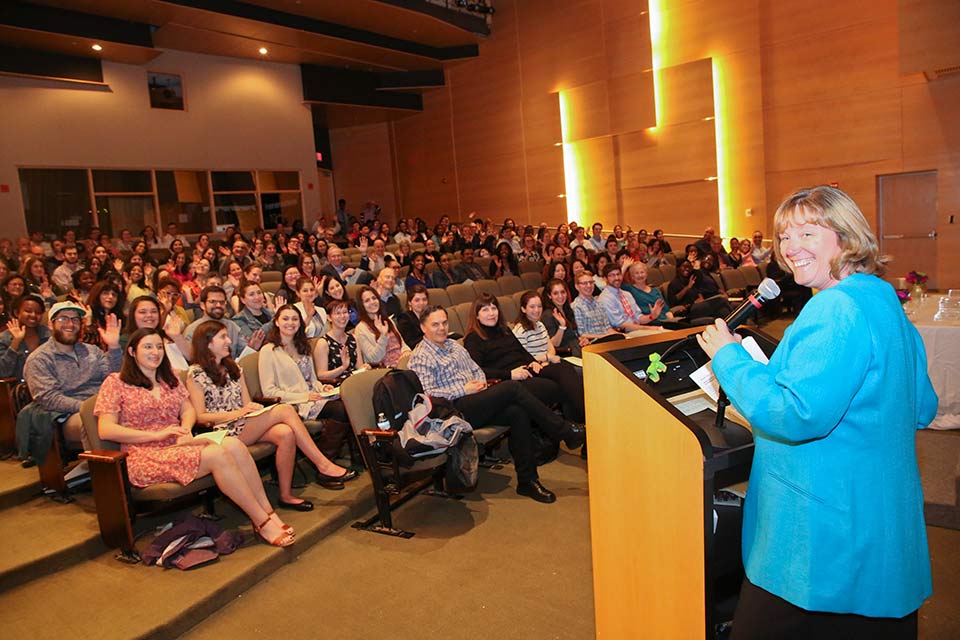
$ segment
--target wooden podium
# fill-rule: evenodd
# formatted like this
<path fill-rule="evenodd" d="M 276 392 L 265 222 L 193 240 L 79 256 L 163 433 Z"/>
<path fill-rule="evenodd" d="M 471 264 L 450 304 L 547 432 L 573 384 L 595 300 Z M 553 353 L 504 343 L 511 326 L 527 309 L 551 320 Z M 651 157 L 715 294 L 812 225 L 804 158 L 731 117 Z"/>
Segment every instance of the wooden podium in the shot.
<path fill-rule="evenodd" d="M 727 550 L 722 557 L 714 557 L 714 490 L 747 480 L 753 455 L 752 439 L 741 417 L 736 425 L 729 408 L 725 429 L 715 427 L 715 405 L 687 376 L 708 360 L 693 337 L 701 329 L 691 329 L 585 347 L 583 357 L 588 435 L 591 532 L 597 638 L 605 639 L 654 638 L 665 640 L 712 638 L 722 595 L 716 592 L 720 579 L 733 584 L 733 603 L 742 577 L 739 542 L 739 521 L 735 527 L 734 553 Z M 690 336 L 685 346 L 666 359 L 669 369 L 657 384 L 639 378 L 634 372 L 647 369 L 650 352 L 664 353 L 673 343 Z M 776 342 L 763 334 L 748 330 L 739 332 L 755 336 L 764 351 L 771 354 Z M 685 415 L 692 405 L 711 403 L 714 409 Z"/>

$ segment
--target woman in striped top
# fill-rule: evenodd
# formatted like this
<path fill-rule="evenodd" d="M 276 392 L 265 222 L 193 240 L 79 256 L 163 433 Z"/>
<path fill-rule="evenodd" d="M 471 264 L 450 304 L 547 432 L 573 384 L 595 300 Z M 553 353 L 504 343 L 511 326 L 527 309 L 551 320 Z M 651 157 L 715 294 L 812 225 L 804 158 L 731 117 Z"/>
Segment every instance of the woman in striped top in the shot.
<path fill-rule="evenodd" d="M 560 358 L 544 324 L 541 320 L 543 306 L 540 294 L 535 291 L 526 291 L 520 298 L 521 309 L 516 322 L 513 328 L 513 332 L 521 344 L 539 363 L 560 363 Z"/>

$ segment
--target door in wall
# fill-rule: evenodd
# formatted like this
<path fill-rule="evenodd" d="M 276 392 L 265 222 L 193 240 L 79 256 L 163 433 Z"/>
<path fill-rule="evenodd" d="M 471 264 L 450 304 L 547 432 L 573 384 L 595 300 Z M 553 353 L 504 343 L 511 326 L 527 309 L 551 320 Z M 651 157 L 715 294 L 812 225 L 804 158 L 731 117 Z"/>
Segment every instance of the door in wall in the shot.
<path fill-rule="evenodd" d="M 937 171 L 925 171 L 878 176 L 878 218 L 881 252 L 892 257 L 887 270 L 886 279 L 894 284 L 911 271 L 925 272 L 929 277 L 928 287 L 936 288 L 937 250 Z"/>

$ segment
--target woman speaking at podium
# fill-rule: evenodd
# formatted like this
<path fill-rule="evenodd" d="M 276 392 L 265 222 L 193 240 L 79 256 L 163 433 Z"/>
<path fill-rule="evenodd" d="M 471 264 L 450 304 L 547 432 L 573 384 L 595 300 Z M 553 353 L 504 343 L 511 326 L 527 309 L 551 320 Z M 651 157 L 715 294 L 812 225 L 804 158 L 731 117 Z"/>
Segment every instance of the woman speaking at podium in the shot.
<path fill-rule="evenodd" d="M 915 429 L 924 428 L 934 417 L 938 402 L 927 373 L 926 353 L 918 333 L 905 316 L 893 288 L 881 279 L 885 261 L 860 209 L 844 192 L 828 186 L 799 190 L 780 205 L 774 217 L 776 259 L 791 270 L 798 284 L 819 290 L 788 329 L 767 366 L 751 359 L 721 319 L 697 337 L 703 349 L 713 360 L 714 373 L 736 408 L 751 422 L 755 440 L 755 452 L 745 504 L 742 544 L 746 577 L 734 622 L 733 639 L 778 638 L 917 638 L 917 608 L 933 592 L 915 445 Z"/>

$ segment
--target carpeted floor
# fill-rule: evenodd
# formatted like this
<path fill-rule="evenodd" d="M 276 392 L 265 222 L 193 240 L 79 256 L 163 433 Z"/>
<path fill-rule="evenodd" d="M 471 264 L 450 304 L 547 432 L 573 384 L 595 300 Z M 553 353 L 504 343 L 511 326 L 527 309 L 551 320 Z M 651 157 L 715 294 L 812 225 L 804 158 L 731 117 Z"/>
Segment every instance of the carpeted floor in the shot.
<path fill-rule="evenodd" d="M 562 453 L 559 460 L 540 469 L 543 483 L 559 495 L 555 505 L 543 505 L 516 495 L 513 468 L 481 472 L 480 492 L 457 502 L 422 495 L 397 511 L 396 525 L 416 531 L 416 537 L 406 540 L 343 528 L 185 635 L 189 638 L 336 638 L 340 640 L 387 637 L 398 640 L 499 638 L 585 640 L 594 636 L 590 539 L 585 464 L 578 456 Z"/>

